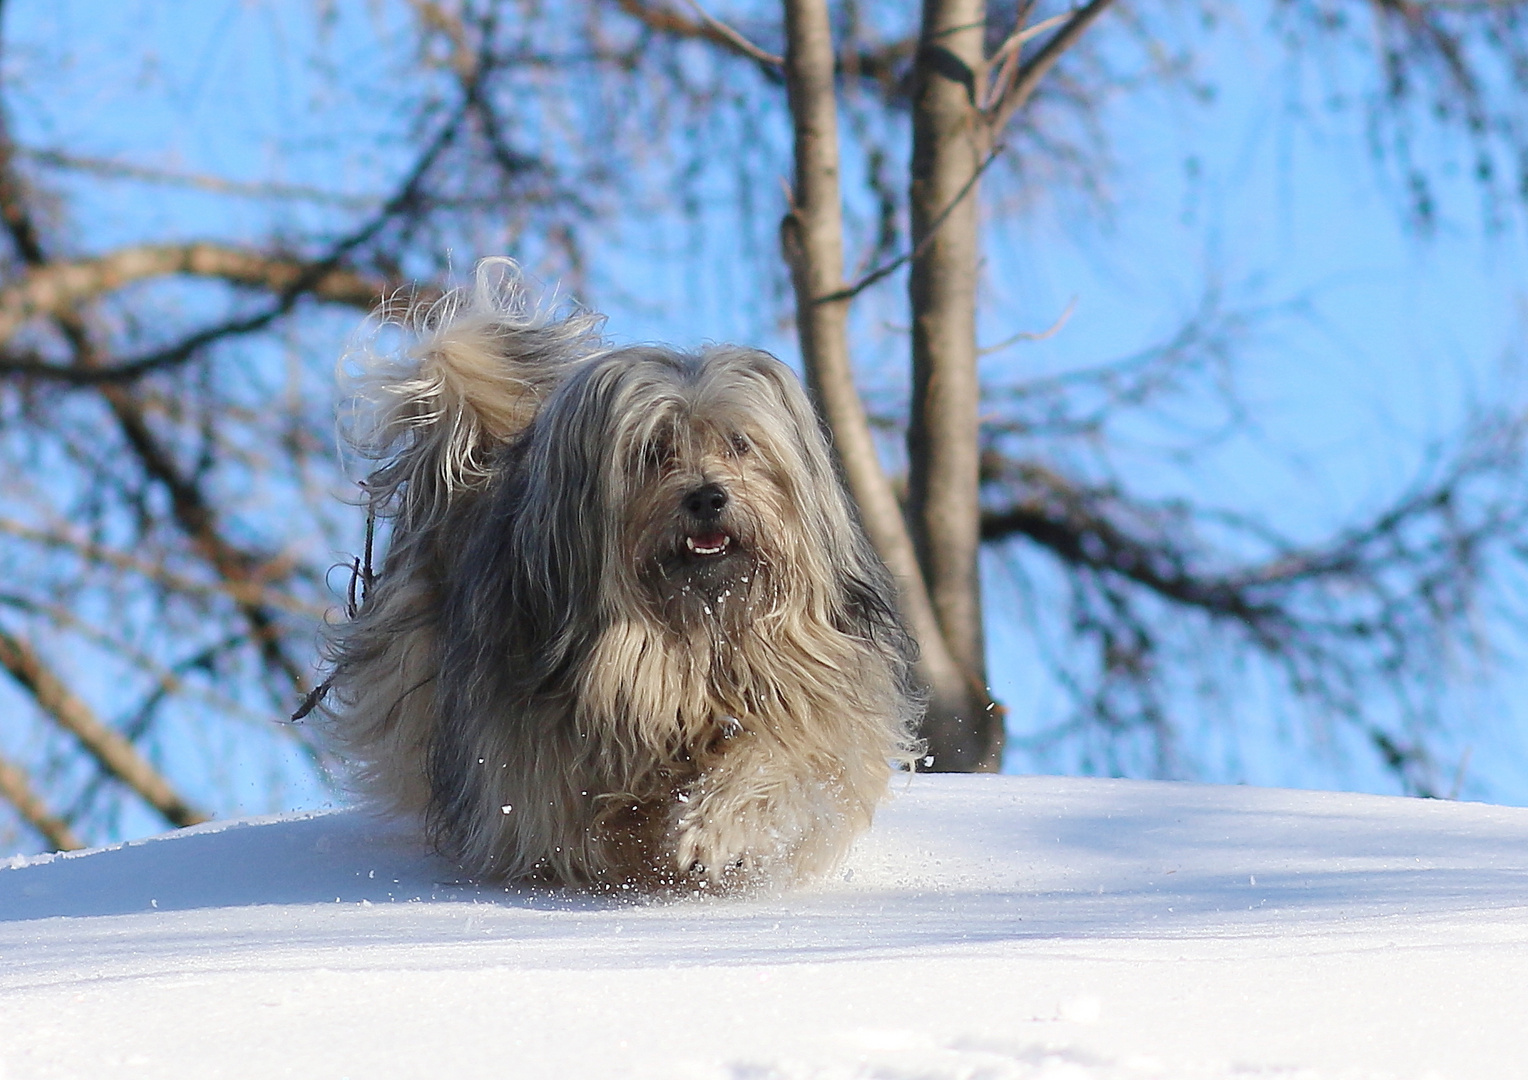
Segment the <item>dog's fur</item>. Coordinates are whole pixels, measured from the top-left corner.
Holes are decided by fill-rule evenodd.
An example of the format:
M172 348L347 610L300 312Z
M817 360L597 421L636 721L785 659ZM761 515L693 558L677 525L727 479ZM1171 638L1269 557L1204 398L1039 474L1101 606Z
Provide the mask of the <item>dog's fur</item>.
M353 618L330 634L331 688L325 707L337 752L353 764L358 788L392 810L422 816L436 845L477 879L542 878L600 888L671 889L780 886L827 870L868 823L897 763L910 760L917 703L908 686L912 644L896 613L893 586L851 512L817 420L797 379L782 363L757 350L722 345L691 355L657 347L607 348L598 317L583 311L557 316L529 305L513 265L501 260L480 266L475 288L453 293L405 331L416 339L398 362L364 354L359 389L371 422L350 433L353 444L377 464L362 489L391 538L378 576Z

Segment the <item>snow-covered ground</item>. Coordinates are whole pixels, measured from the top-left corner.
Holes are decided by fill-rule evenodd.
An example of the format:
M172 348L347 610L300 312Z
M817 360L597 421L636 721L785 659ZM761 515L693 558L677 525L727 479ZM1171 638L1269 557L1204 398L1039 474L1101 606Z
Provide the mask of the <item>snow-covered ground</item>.
M406 1077L897 1078L979 1078L1444 1077L1474 1080L1528 1076L1528 810L1339 794L1054 778L916 776L905 785L833 881L776 899L621 905L577 895L467 887L405 835L351 810L219 824L89 853L16 860L0 871L0 1077Z

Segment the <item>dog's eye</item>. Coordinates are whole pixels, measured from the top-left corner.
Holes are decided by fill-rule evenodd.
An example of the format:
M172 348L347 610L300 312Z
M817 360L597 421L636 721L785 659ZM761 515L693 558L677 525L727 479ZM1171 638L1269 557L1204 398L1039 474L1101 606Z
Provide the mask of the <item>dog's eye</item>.
M734 456L743 456L749 453L752 448L750 443L744 435L740 434L733 434L731 438L731 446Z
M644 464L653 469L661 470L669 464L673 457L673 447L666 439L654 439L643 444L642 451L642 456Z

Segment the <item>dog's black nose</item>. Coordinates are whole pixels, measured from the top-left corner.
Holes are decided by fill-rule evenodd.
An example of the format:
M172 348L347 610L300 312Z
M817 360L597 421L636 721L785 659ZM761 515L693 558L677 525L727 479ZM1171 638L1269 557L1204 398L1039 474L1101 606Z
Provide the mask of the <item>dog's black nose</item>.
M708 484L693 491L685 498L684 505L687 511L696 518L705 521L713 521L719 517L728 500L728 496L718 484Z

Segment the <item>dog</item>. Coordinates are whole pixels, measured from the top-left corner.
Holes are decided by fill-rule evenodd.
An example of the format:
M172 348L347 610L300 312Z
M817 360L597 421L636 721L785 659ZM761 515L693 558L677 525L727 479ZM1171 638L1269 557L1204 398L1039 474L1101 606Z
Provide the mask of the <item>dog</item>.
M896 770L910 768L920 704L910 679L915 647L897 611L894 583L870 546L839 480L823 430L799 381L786 365L758 349L717 345L692 354L655 346L610 347L598 314L536 305L513 262L481 263L473 284L449 294L416 319L383 320L400 347L359 352L355 414L346 436L371 469L362 496L388 547L352 617L328 633L330 675L322 705L335 752L350 763L358 792L391 812L419 816L436 848L476 881L535 879L599 890L719 891L784 887L827 872L868 825Z

